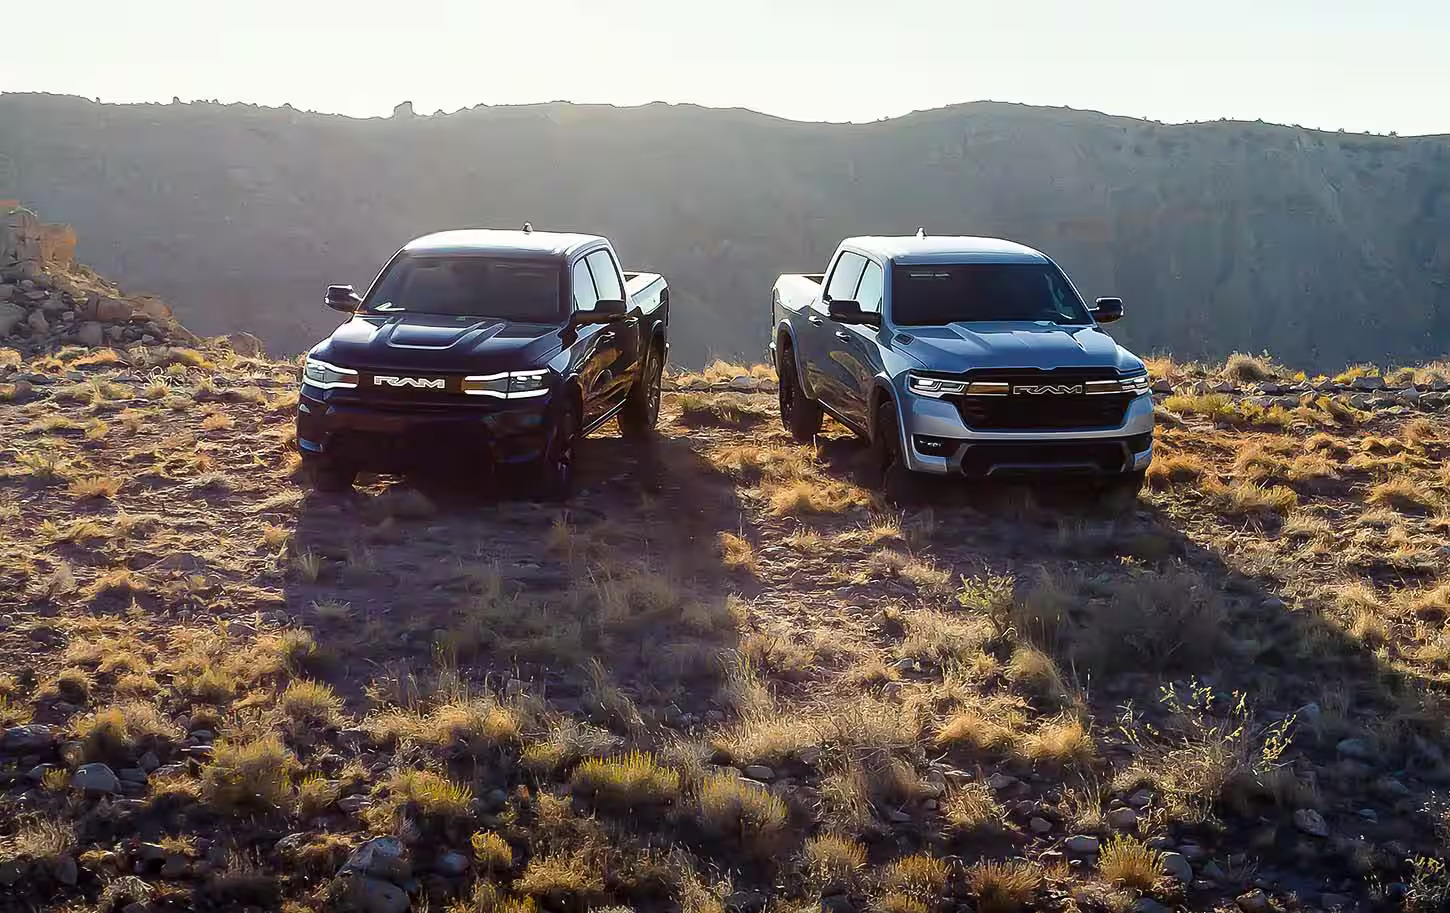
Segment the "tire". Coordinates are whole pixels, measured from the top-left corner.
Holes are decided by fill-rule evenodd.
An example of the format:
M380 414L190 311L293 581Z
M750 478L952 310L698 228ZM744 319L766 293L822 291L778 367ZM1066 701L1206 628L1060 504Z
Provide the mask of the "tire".
M870 470L873 483L889 501L899 504L910 504L920 499L920 479L906 465L901 452L899 421L894 403L887 397L878 408L870 450L871 457Z
M308 473L312 487L320 492L345 492L351 490L358 474L358 469L324 459L308 460Z
M820 431L823 420L823 413L820 404L806 396L799 382L792 349L782 346L779 351L777 370L779 410L783 427L799 443L810 443Z
M650 434L656 427L660 407L663 358L660 344L651 344L640 375L630 392L624 406L618 415L617 420L622 434L627 437L640 438Z
M1102 504L1110 510L1120 512L1132 509L1136 506L1139 494L1144 485L1146 474L1144 469L1120 474L1100 484L1099 493Z
M560 501L568 499L573 493L575 471L574 467L580 426L578 405L570 397L560 408L550 425L549 438L539 464L535 470L534 492L538 499L550 501Z

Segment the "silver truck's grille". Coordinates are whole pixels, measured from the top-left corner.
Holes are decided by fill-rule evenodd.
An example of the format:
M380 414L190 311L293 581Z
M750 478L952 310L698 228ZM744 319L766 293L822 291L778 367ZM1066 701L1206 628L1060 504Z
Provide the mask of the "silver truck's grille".
M1101 389L1101 382L1118 377L1114 370L1007 371L987 370L969 372L964 378L976 383L985 382L1005 385L1007 393L997 395L964 394L946 397L956 405L965 424L977 430L1027 430L1040 429L1063 430L1088 430L1120 427L1133 394L1123 393L1092 393L1095 387Z

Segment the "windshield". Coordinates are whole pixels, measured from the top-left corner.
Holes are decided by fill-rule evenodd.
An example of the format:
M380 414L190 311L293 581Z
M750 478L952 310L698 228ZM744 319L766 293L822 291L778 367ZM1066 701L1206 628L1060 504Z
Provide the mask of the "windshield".
M1059 269L1048 263L980 263L946 265L894 266L892 276L892 320L900 326L941 326L955 322L990 321L1044 321L1058 324L1085 325L1091 323L1086 309Z
M562 262L558 261L478 256L445 256L441 257L405 257L394 262L369 296L362 310L370 315L409 312L441 315L491 317L520 322L557 323L562 319L563 310L560 295Z

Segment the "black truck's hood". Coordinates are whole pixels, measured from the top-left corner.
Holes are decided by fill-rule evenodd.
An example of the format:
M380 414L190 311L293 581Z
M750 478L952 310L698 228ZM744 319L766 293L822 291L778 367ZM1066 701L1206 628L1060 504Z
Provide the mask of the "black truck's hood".
M313 348L310 354L340 367L368 370L423 370L435 372L489 373L542 367L562 347L561 328L544 324L507 322L496 319L420 314L402 314L391 316L357 316L338 328L330 337Z

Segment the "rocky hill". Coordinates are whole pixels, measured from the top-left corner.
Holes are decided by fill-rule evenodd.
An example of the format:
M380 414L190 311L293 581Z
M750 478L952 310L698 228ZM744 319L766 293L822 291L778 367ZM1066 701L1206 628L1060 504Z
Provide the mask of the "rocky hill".
M0 198L15 196L79 228L85 259L129 286L164 296L197 332L256 331L276 353L299 352L336 321L318 302L327 282L368 283L381 262L412 236L444 226L533 224L601 231L617 239L628 265L665 272L676 292L675 357L696 368L711 354L759 356L766 342L769 283L781 271L819 270L839 237L856 233L928 231L1003 235L1054 253L1089 296L1120 294L1128 300L1129 316L1114 332L1130 344L1188 358L1268 349L1290 363L1325 372L1349 362L1408 363L1445 354L1450 328L1450 144L1445 138L1373 138L1243 122L1172 126L1089 113L984 103L928 112L870 125L799 124L741 111L658 105L627 109L556 104L365 120L239 105L102 105L74 97L0 95Z
M0 354L0 911L403 913L882 911L901 913L1439 910L1450 893L1447 727L1450 493L1447 365L1310 378L1243 355L1214 368L1154 360L1161 424L1148 489L1134 509L1110 513L1072 487L938 485L903 510L856 483L862 447L833 424L809 447L779 431L769 369L723 365L673 380L657 437L645 445L605 433L581 447L581 491L566 507L521 502L486 485L369 477L350 495L318 494L300 481L294 448L295 366L218 345L144 344L170 325L134 309L123 325L85 319L115 288L69 261L70 234L12 214L3 275L25 314ZM136 345L70 345L70 325L96 323ZM50 301L60 332L30 326Z
M76 235L69 226L43 223L33 212L12 201L0 201L0 344L30 355L45 353L69 344L90 347L197 343L198 339L178 323L166 303L153 296L126 296L117 286L75 261Z

